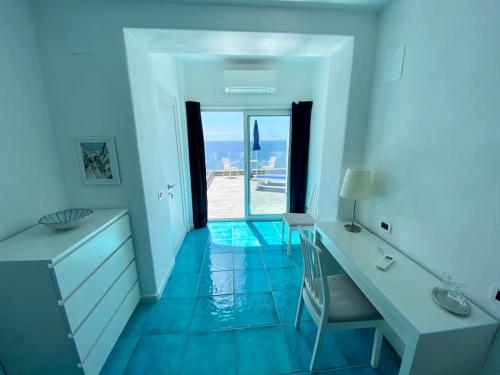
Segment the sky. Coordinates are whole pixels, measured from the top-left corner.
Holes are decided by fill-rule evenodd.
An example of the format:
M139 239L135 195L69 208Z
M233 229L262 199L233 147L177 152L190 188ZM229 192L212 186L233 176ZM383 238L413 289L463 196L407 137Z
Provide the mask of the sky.
M244 137L244 117L243 112L210 112L202 112L202 121L205 141L243 141ZM250 132L250 141L253 141L253 132L254 120L258 121L260 140L264 141L271 140L288 140L290 120L290 116L250 116L250 121L251 125Z

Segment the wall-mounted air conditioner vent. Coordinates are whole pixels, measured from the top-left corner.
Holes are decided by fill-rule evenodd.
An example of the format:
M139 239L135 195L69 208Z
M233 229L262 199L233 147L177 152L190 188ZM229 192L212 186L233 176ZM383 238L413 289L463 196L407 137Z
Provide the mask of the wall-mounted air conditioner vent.
M276 91L276 82L277 72L274 70L224 70L224 82L225 92L228 94L274 94Z

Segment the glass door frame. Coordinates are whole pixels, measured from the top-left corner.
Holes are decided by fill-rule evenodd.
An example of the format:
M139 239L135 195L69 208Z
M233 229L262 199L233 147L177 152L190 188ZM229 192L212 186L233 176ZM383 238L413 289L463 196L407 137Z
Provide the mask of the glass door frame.
M243 110L244 118L244 181L245 187L244 191L245 199L244 205L245 209L245 220L262 221L280 219L282 215L281 213L273 214L252 214L250 209L251 199L250 195L251 189L250 182L251 184L251 150L250 150L252 126L250 119L253 116L286 116L290 117L287 144L287 161L286 166L287 170L286 189L286 207L285 212L289 212L290 194L289 196L290 188L289 170L290 160L291 130L291 109L255 109L251 110Z
M281 219L282 214L266 214L250 215L250 162L251 158L250 147L250 135L252 130L250 120L250 116L289 116L290 118L288 139L287 168L290 166L291 126L291 107L285 108L259 106L253 107L206 105L201 104L201 112L239 112L243 114L243 120L244 162L244 218L225 218L209 219L209 222L240 221L245 221L249 220L256 221L267 221ZM289 212L290 197L289 199L290 184L290 180L287 173L286 192L286 212Z

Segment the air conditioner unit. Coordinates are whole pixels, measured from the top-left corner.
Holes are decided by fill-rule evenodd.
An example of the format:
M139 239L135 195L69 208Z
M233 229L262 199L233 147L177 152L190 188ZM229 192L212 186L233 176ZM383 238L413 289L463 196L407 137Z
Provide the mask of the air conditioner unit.
M238 70L224 70L224 82L225 92L228 94L274 94L276 90L276 86L277 72L274 70Z

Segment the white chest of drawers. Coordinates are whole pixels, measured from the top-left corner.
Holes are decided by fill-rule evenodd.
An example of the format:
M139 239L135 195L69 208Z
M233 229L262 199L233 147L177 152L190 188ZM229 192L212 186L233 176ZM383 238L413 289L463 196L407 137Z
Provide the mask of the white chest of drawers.
M83 227L65 232L55 232L48 228L38 225L0 243L0 359L8 374L98 374L117 339L139 300L140 295L128 214L125 209L101 209L96 211Z

